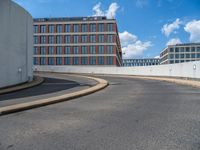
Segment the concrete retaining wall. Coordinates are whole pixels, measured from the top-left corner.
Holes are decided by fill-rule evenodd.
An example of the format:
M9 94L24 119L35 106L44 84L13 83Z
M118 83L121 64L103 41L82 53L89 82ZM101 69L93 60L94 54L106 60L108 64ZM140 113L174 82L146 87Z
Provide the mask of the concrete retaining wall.
M109 74L128 75L132 75L151 76L160 76L179 77L198 78L200 78L200 61L195 61L197 62L191 62L178 64L166 65L153 66L139 67L96 67L70 66L35 66L34 69L36 71L40 71L57 72L76 73L84 73Z
M25 82L32 79L32 64L33 42L33 21L31 15L22 8L10 0L0 0L0 36L0 88L17 84L24 82Z

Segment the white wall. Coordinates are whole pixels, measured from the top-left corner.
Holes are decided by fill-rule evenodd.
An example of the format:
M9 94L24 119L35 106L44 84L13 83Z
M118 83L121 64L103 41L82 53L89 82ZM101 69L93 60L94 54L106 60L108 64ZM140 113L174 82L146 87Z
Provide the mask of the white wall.
M35 66L34 69L36 71L44 71L57 72L76 73L87 73L106 74L112 74L129 75L133 75L152 76L160 76L179 77L198 78L200 78L200 61L196 61L196 62L183 63L179 64L165 65L154 66L138 67L100 67L72 66ZM194 67L195 65L195 69Z
M32 63L33 43L33 21L31 15L22 8L10 0L0 0L0 56L0 88L28 81L28 80L32 79Z

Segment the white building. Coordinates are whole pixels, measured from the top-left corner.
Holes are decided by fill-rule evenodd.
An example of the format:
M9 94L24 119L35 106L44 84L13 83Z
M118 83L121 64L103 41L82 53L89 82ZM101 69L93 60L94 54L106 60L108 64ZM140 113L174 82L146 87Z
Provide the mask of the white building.
M166 48L160 53L161 64L169 64L180 63L194 61L199 61L200 59L200 43L190 43L186 44L182 44L170 45Z
M33 40L33 21L31 15L26 11L22 8L10 0L0 0L0 36L0 88L6 87L25 82L32 80L32 60Z

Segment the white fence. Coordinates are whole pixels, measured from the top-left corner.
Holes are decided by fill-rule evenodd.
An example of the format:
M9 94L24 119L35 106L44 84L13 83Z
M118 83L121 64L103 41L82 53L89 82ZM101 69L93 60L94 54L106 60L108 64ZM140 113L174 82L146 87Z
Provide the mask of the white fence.
M109 67L87 66L89 67L85 66L35 66L34 69L36 71L58 72L71 73L84 73L103 74L108 74L127 75L131 75L150 76L159 76L178 77L196 78L200 78L200 61L195 61L197 62L192 62L176 64L166 65L153 66L135 67Z

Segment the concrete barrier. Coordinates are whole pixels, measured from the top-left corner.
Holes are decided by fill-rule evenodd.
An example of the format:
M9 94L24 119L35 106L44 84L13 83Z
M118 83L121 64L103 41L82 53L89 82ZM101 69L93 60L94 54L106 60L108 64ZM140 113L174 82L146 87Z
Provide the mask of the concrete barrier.
M194 62L182 63L178 64L162 65L154 66L134 67L112 67L86 66L34 66L34 70L37 71L55 72L72 73L77 73L96 74L107 74L126 75L145 76L151 76L170 77L175 77L194 78L199 79L200 77L200 61L196 61Z
M11 0L0 0L0 88L6 87L25 82L32 80L33 74L32 67L33 41L33 21L31 15L21 7Z

